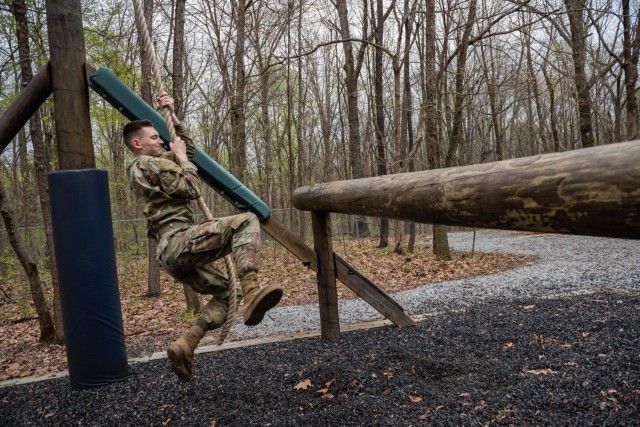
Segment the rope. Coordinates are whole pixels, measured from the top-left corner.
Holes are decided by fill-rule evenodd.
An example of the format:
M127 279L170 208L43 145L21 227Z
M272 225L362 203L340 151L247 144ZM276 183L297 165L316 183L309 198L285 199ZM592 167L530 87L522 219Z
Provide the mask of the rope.
M164 87L157 63L155 52L144 15L142 5L140 0L134 0L134 4L135 18L139 26L144 45L146 50L153 74L156 86L160 93L164 91ZM217 345L222 345L234 323L237 304L236 290L238 285L238 279L231 258L228 254L224 259L230 283L230 293L226 318L225 322L221 330ZM171 141L175 140L177 136L171 116L169 108L163 106L162 111L170 136ZM214 218L201 195L198 199L198 204L208 221Z

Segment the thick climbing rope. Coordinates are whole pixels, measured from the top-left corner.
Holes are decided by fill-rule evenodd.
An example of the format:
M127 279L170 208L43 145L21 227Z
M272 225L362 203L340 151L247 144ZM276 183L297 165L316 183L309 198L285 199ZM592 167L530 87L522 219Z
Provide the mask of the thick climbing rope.
M237 295L236 291L238 284L237 274L230 255L226 255L224 259L230 284L228 306L226 318L225 322L221 329L218 341L218 345L222 344L228 335L230 330L234 323L237 306ZM161 94L164 90L164 87L157 63L155 53L140 0L134 0L135 18L138 24L154 77L156 87ZM171 141L175 140L177 137L169 108L162 108L162 112L169 132ZM198 205L203 212L207 220L212 220L213 216L204 201L202 195L198 199Z

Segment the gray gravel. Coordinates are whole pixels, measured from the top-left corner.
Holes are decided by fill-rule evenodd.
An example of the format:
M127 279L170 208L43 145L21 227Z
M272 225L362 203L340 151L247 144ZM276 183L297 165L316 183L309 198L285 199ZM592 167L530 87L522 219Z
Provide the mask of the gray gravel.
M409 316L430 314L446 309L467 307L491 298L514 299L560 296L591 291L599 287L609 287L638 292L640 288L640 241L578 236L516 233L493 230L481 230L476 233L475 252L520 253L539 257L539 263L492 275L427 285L392 295ZM305 329L317 329L320 324L318 305L275 308L258 327L234 326L232 334L242 337L251 337L290 333ZM362 300L346 300L338 302L341 325L380 319L381 315ZM449 244L453 250L472 251L473 232L460 232L449 234Z
M67 377L0 388L0 425L15 426L162 426L298 426L302 425L361 426L471 425L640 426L640 273L640 241L549 235L523 235L483 230L476 237L476 251L491 252L503 251L536 255L541 260L537 264L483 277L431 285L394 295L412 317L421 319L415 327L399 328L387 326L344 333L334 342L314 337L197 354L193 381L179 382L162 358L132 365L130 379L97 389L72 391ZM249 329L237 325L233 334L261 335L293 333L305 328L316 329L319 324L317 305L302 307L286 307L275 309L261 326ZM377 319L378 315L361 302L341 301L340 308L341 324ZM457 250L470 250L472 233L458 233L450 235L450 245Z

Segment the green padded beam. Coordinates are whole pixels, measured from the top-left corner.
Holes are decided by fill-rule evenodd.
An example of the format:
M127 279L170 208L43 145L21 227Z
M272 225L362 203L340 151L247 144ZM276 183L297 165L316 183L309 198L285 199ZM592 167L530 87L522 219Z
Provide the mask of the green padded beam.
M122 113L126 117L131 120L147 119L151 120L163 140L168 144L170 136L164 117L160 114L121 81L110 69L103 67L93 72L89 77L89 86ZM227 200L240 210L248 210L253 212L262 222L271 216L271 210L263 201L209 156L197 147L196 152L192 160L198 169L198 173L202 179Z

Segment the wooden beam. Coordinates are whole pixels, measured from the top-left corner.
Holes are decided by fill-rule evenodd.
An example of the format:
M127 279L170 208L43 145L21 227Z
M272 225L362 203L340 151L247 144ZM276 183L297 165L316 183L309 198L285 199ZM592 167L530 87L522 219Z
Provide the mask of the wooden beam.
M0 117L0 154L4 150L42 104L52 94L49 71L49 64L43 66L27 85L22 89L14 100Z
M333 182L298 188L292 196L294 206L300 210L331 212L372 216L447 225L640 239L640 140L564 152L469 166Z
M340 335L340 330L338 308L336 280L336 269L332 244L332 236L330 218L330 214L326 213L322 213L312 212L312 226L314 238L314 246L318 261L318 270L317 279L320 310L321 330L322 339L337 339Z
M95 168L95 159L90 120L88 87L84 66L86 59L80 0L46 0L48 38L50 49L51 79L55 105L56 140L60 169L80 169Z
M416 325L414 321L406 315L400 305L340 257L334 254L337 278L345 285L396 325L400 327ZM304 243L300 238L285 228L276 220L271 217L261 223L261 228L295 256L302 261L303 265L307 266L317 273L318 269L317 256L315 251Z

